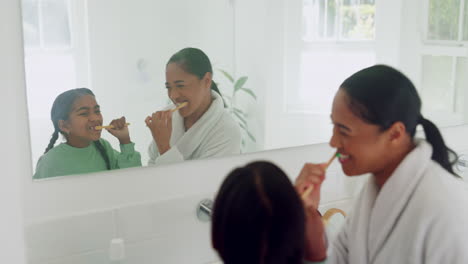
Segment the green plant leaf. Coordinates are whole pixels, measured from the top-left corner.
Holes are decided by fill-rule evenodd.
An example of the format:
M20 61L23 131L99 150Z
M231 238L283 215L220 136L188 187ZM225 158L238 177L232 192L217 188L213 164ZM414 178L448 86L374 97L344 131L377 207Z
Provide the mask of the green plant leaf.
M230 108L232 107L230 107L232 103L232 99L228 97L223 97L223 99L227 104L229 107Z
M226 78L230 80L231 83L234 83L234 79L230 74L225 71L221 69L218 70L221 71Z
M253 91L251 89L247 88L243 88L239 89L247 93L252 96L256 101L257 97Z
M240 113L235 112L234 113L237 117L243 124L247 125L247 122L244 117L239 114Z
M234 86L234 92L236 92L243 87L243 85L247 82L248 78L247 76L243 76L239 78L236 82Z
M256 143L256 140L254 136L247 130L246 131L249 137L252 141Z
M245 119L246 115L241 109L234 107L233 108L234 112L235 112L241 115L242 115Z
M243 129L252 141L256 143L256 140L254 136L250 133L246 126L244 126L240 123L239 123L241 127L242 129L243 127Z
M243 112L245 111L240 110L239 108L233 107L232 110L233 108L233 113L240 115L245 119L246 117L247 119L247 115Z
M247 131L247 127L241 123L239 123L240 127L244 130Z

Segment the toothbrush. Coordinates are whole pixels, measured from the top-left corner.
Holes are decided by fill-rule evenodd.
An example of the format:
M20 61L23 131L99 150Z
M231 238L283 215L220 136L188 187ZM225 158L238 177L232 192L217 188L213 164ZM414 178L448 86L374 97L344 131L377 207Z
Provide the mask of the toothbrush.
M186 102L184 102L178 105L178 106L174 108L169 110L172 113L186 106L187 106L188 103ZM149 124L147 123L152 121L152 117L150 116L148 116L145 121L147 124Z
M113 129L114 127L113 125L110 125L106 126L96 126L95 128L96 130L109 129ZM126 123L125 126L129 126L130 124L131 123Z
M304 192L301 196L301 197L304 201L310 194L313 190L314 189L314 185L312 183ZM329 167L336 157L340 157L342 155L336 151L326 164L324 168L325 171L328 167Z
M184 107L189 103L185 102L183 103L178 105L177 107L170 110L172 112L174 112Z

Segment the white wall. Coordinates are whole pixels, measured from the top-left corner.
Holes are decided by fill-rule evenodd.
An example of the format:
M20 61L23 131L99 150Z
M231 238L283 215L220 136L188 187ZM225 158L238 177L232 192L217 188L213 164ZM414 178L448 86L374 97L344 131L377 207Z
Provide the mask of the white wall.
M22 181L25 175L31 175L28 129L23 67L20 22L20 1L10 0L0 1L0 85L1 89L0 104L0 109L3 114L0 136L3 140L3 146L0 151L0 164L2 168L0 190L0 262L5 263L11 263L20 264L25 263L23 230Z

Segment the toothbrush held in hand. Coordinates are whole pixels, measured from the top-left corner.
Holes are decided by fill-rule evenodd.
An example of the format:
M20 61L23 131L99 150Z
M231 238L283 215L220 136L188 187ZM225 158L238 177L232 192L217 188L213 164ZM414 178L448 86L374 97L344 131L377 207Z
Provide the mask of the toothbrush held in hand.
M170 110L172 112L174 112L184 107L189 103L186 102L184 102L180 104L176 107Z
M106 126L97 126L96 125L95 130L110 129L113 129L114 127L113 125L110 125ZM130 124L131 123L126 123L125 126L129 126Z
M301 197L304 201L310 194L313 190L314 189L314 185L312 183L304 192L301 196ZM338 151L334 153L334 154L325 165L324 168L324 170L328 170L327 169L331 164L335 158L340 156L340 152L339 154Z

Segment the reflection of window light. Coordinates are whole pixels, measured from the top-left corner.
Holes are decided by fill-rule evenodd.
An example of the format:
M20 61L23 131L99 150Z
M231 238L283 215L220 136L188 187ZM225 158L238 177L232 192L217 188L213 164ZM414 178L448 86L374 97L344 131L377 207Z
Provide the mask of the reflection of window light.
M35 49L39 48L44 49L59 49L71 48L70 14L69 9L69 0L22 0L23 19L23 23L25 46L28 49Z
M344 40L373 40L375 33L374 19L375 17L375 0L360 0L350 1L328 0L304 0L303 5L303 41Z
M70 0L22 0L22 11L25 57L26 84L29 97L35 99L29 101L29 106L32 117L48 117L50 108L54 98L60 93L69 89L76 88L78 83L77 76L88 76L82 73L87 71L86 64L80 65L77 60L84 60L77 54L83 54L84 44L76 40L81 38L75 38L76 43L72 42L72 34L78 34L72 31L73 18L70 4ZM80 16L76 15L75 19Z
M294 87L287 87L286 91L287 97L287 108L289 112L298 112L314 114L328 114L333 97L342 81L353 73L363 68L373 65L375 61L374 37L375 33L375 0L356 0L352 1L338 0L304 0L302 7L303 18L302 23L302 45L300 50L289 50L290 55L299 57L300 66L297 73L290 73L288 84L295 83Z
M428 6L427 25L427 32L426 36L427 40L452 41L461 41L463 38L463 34L467 33L466 27L468 22L468 15L467 11L468 5L468 0L458 0L454 1L442 0L429 0Z
M300 72L301 76L299 86L295 96L291 98L292 102L289 108L292 111L297 111L322 114L329 113L333 98L341 82L355 72L361 69L374 64L375 60L375 52L367 50L358 50L351 52L337 49L332 51L302 51Z

